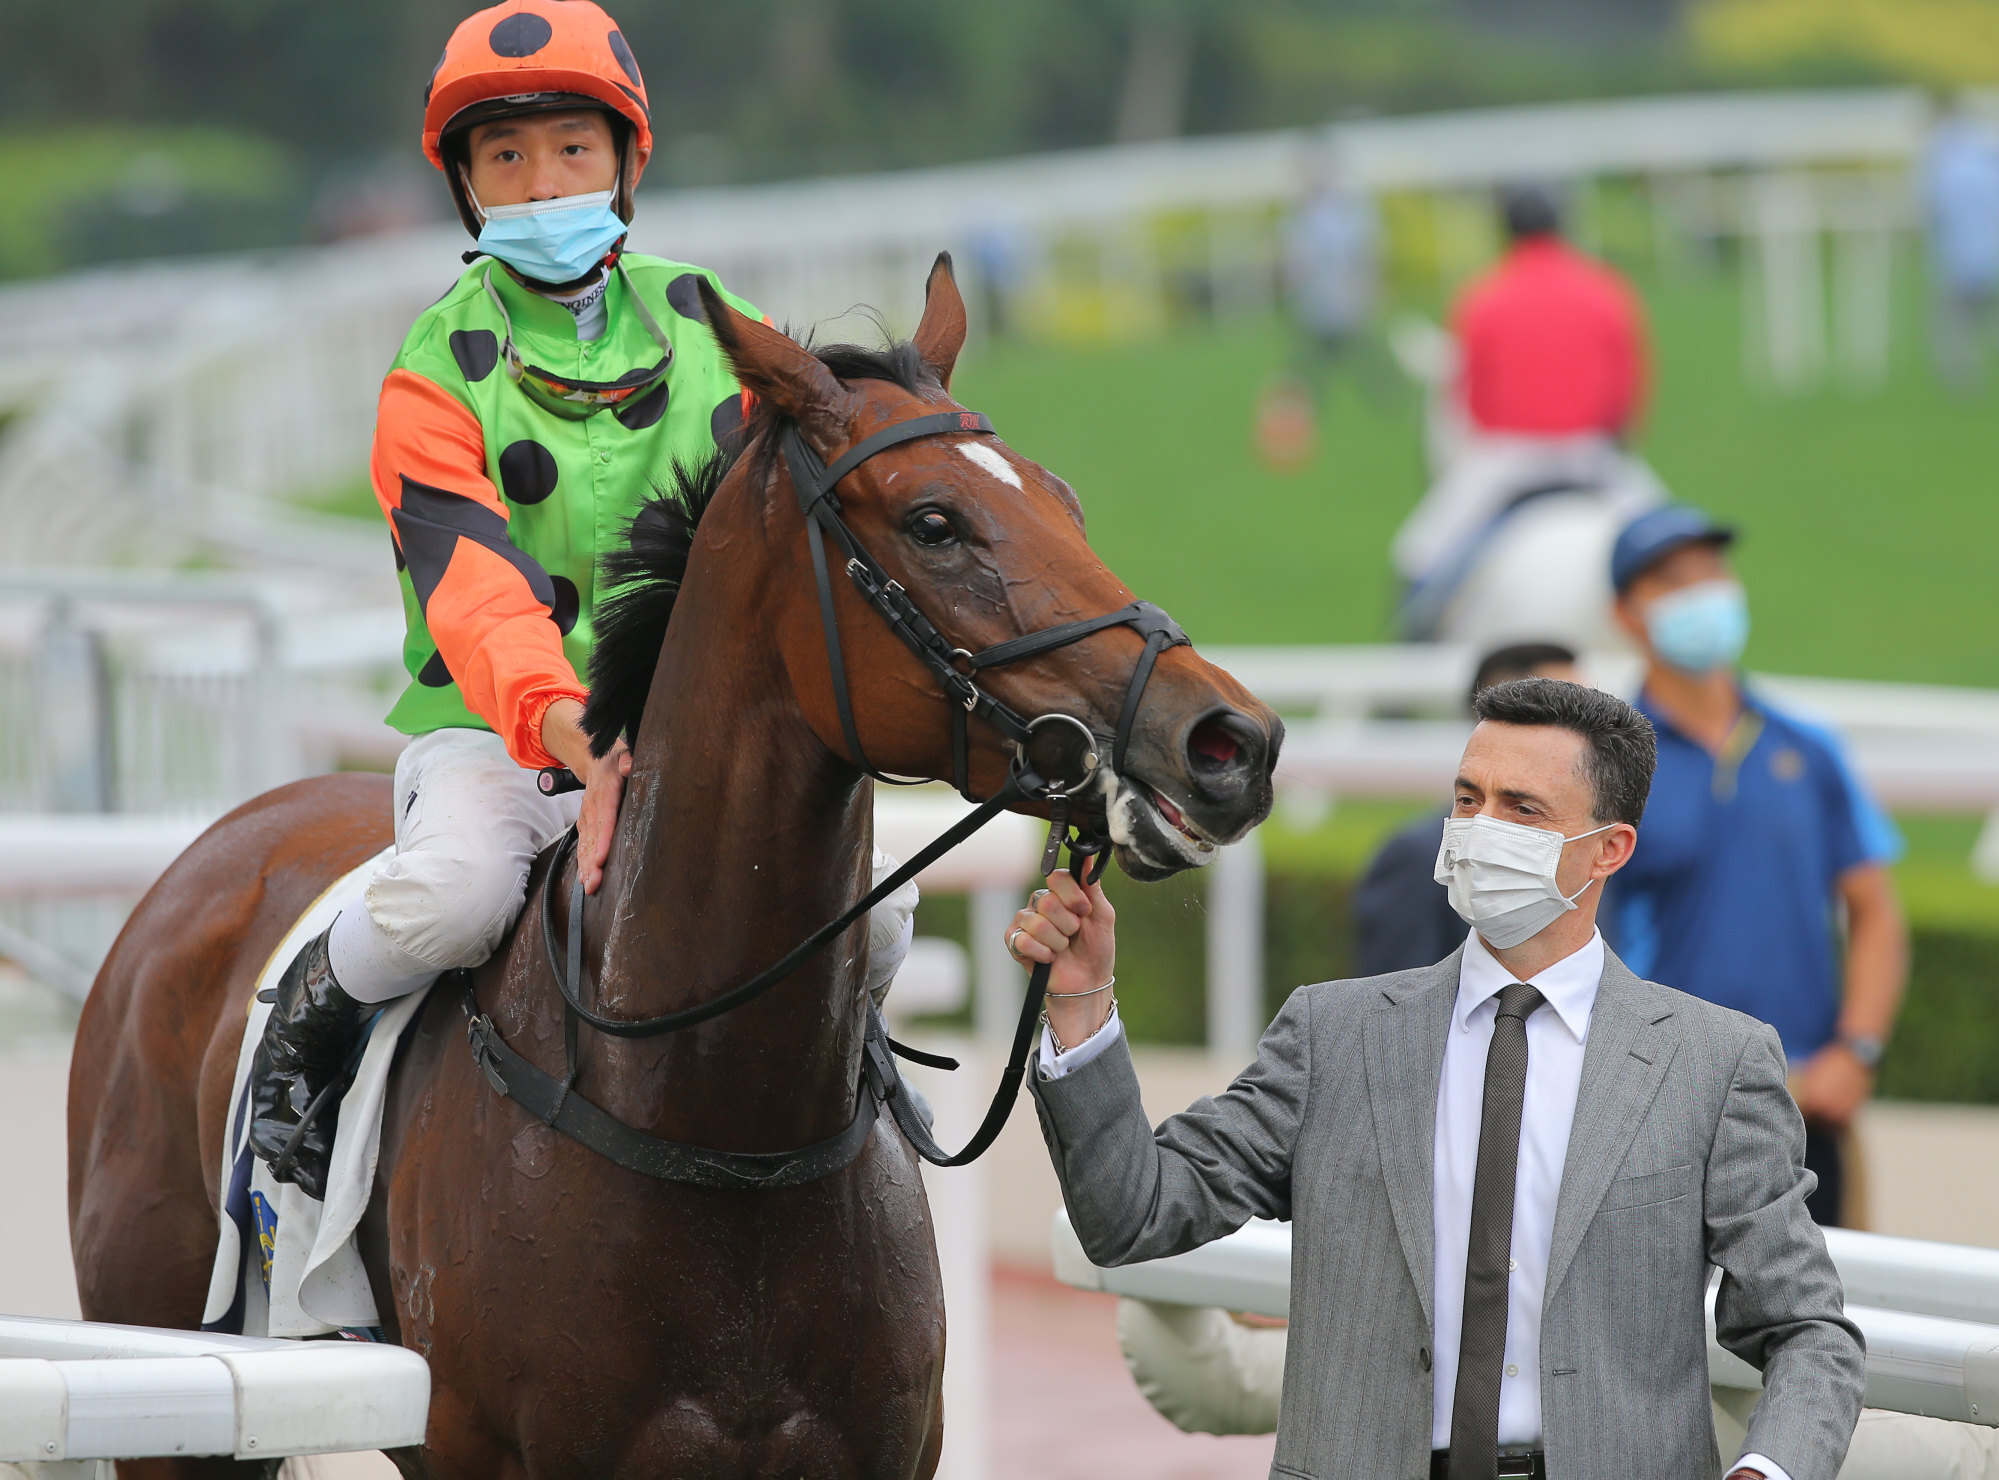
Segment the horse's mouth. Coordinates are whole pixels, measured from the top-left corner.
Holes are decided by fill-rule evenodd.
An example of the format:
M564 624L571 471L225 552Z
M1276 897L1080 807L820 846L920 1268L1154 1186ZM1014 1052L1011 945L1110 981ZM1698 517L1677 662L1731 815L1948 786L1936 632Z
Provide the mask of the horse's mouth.
M1113 780L1114 792L1106 809L1108 828L1121 868L1134 879L1150 882L1214 861L1220 844L1189 818L1182 807L1160 790L1139 779L1126 776Z

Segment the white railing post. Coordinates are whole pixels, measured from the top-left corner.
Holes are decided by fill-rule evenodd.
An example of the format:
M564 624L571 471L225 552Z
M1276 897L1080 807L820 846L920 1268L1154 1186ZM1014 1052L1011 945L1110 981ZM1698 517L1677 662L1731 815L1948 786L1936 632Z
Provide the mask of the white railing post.
M948 1325L943 1391L946 1418L944 1444L935 1480L986 1480L992 1470L989 1377L992 1358L991 1309L992 1260L988 1238L988 1197L986 1164L946 1169L924 1165L922 1170L931 1213ZM981 1063L997 1063L963 1040L924 1040L924 1046L959 1057L966 1066L955 1074L907 1066L903 1069L932 1100L940 1138L953 1147L970 1135L982 1116L985 1079L979 1074Z
M969 897L969 926L973 984L975 1029L980 1042L994 1046L1009 1042L1018 1019L1024 974L1005 948L1004 933L1022 898L1019 888L1009 885L985 885L972 890Z
M79 621L73 600L59 595L49 603L47 621L41 637L36 688L43 740L43 777L51 807L60 812L104 812L111 807L108 688L101 637Z
M1208 1051L1233 1062L1246 1062L1253 1055L1264 1024L1263 1009L1265 871L1259 836L1253 831L1240 842L1223 849L1208 871L1206 958L1207 972L1206 1020Z
M292 727L291 686L285 664L283 620L277 611L265 606L253 612L255 645L252 671L246 695L250 711L246 721L251 743L249 792L253 794L271 789L298 778L303 772L298 743Z

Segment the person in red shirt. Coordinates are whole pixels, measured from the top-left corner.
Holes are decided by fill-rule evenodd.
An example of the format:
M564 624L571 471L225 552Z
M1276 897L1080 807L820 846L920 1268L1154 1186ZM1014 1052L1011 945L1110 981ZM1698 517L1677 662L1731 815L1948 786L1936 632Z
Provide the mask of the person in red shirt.
M1509 248L1498 264L1464 290L1451 317L1456 364L1445 401L1437 480L1394 537L1393 561L1408 584L1400 617L1406 636L1490 645L1521 634L1463 630L1471 607L1493 607L1470 596L1493 582L1477 579L1480 564L1502 547L1501 525L1548 493L1569 494L1559 510L1552 503L1535 509L1536 541L1607 547L1617 528L1666 497L1654 474L1624 447L1643 410L1647 377L1646 329L1639 299L1617 273L1564 241L1554 198L1539 187L1507 190L1501 207ZM1595 560L1573 562L1591 584L1566 605L1593 615L1551 635L1587 648L1608 628L1609 588L1597 579ZM1528 536L1509 530L1513 544Z
M1621 440L1643 408L1646 372L1646 336L1642 307L1619 274L1564 241L1551 199L1539 190L1510 191L1503 208L1511 249L1496 267L1468 287L1457 304L1453 326L1460 353L1459 397L1473 427L1477 432L1545 437L1598 434Z

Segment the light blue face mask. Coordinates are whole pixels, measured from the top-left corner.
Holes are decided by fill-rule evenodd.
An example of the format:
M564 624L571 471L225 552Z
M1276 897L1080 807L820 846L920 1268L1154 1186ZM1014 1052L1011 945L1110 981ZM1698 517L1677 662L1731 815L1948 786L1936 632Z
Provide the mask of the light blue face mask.
M589 274L629 228L614 208L616 189L512 205L479 207L485 219L478 237L479 250L502 261L528 279L545 284L566 284Z
M1658 656L1672 666L1688 673L1702 674L1735 664L1743 654L1749 632L1749 615L1743 587L1731 580L1710 580L1675 591L1653 602L1646 615L1647 632Z

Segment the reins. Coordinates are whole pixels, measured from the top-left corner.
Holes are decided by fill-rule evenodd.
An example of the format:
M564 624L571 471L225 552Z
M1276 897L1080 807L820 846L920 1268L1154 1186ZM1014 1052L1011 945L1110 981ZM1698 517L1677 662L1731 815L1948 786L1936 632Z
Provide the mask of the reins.
M645 1019L603 1016L582 1001L584 896L580 867L573 872L566 939L554 912L555 886L577 845L574 827L557 843L544 884L541 925L549 963L564 1004L565 1072L558 1080L512 1051L477 1002L469 975L463 979L471 1051L495 1089L550 1126L631 1170L657 1178L747 1191L801 1185L845 1167L864 1146L883 1104L919 1156L940 1166L965 1165L987 1150L1006 1122L1024 1075L1049 976L1047 963L1033 968L999 1086L978 1131L961 1151L947 1154L933 1139L894 1063L895 1056L954 1070L956 1061L909 1048L890 1038L878 1009L869 1002L856 1113L844 1131L811 1146L775 1153L733 1153L672 1142L635 1130L573 1092L580 1056L578 1023L623 1039L654 1037L711 1020L751 1001L776 986L923 870L1016 803L1040 801L1050 805L1051 829L1040 872L1052 872L1066 843L1077 878L1094 883L1108 863L1108 837L1070 822L1074 798L1100 778L1103 739L1085 721L1059 711L1028 719L977 685L980 671L1048 653L1110 628L1128 625L1145 639L1110 740L1110 776L1121 775L1131 732L1158 655L1189 640L1163 609L1142 600L1112 613L1025 634L975 653L950 645L908 594L857 540L842 518L835 485L875 455L918 438L955 433L995 434L989 419L975 412L947 412L909 418L863 439L827 466L805 443L793 421L782 424L780 448L804 517L839 720L851 762L878 782L921 784L885 775L868 762L855 724L825 547L829 539L846 558L845 571L860 593L933 676L951 703L954 785L975 809L851 905L757 975L709 1001ZM1016 748L1006 781L990 798L976 798L970 792L968 725L976 715ZM1053 724L1072 727L1086 738L1078 777L1065 783L1042 778L1027 753L1038 730ZM542 774L544 792L576 789L576 778L560 770Z

